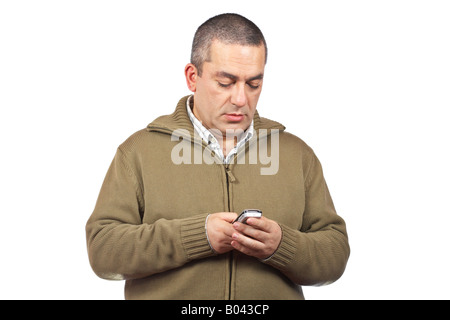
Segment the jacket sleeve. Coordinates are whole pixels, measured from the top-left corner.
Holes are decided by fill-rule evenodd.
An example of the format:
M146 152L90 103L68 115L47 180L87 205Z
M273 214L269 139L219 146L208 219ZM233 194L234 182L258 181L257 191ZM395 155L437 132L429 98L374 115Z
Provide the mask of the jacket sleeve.
M345 221L336 213L327 185L324 178L321 164L314 153L305 177L305 208L303 214L303 224L299 231L280 223L282 231L282 239L278 249L271 257L264 262L278 269L295 283L301 285L324 285L336 281L344 272L350 253Z
M192 260L214 255L206 238L205 223L207 213L193 216L188 218L170 220L160 219L151 224L142 223L142 216L144 205L143 194L134 169L127 160L126 157L119 147L105 178L94 210L86 225L86 233L89 261L95 273L102 278L116 280L141 278L181 266Z

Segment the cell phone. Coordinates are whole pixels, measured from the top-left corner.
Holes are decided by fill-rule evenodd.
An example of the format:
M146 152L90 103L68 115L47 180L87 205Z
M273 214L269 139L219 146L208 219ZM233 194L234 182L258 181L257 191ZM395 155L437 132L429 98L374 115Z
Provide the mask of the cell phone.
M237 217L233 223L236 222L246 223L247 219L250 218L261 218L262 214L262 211L257 209L246 209Z

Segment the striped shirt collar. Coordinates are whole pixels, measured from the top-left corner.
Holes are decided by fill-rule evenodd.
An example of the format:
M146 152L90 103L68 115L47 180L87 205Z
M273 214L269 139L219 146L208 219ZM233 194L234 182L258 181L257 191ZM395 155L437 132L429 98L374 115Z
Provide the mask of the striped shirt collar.
M248 129L244 133L233 149L228 153L227 157L224 157L222 148L217 140L211 132L201 124L203 123L197 119L193 113L191 107L193 104L193 94L187 100L186 107L188 115L194 127L194 129L201 138L207 143L209 148L217 154L222 161L226 164L230 163L232 158L242 146L253 137L254 134L253 119Z

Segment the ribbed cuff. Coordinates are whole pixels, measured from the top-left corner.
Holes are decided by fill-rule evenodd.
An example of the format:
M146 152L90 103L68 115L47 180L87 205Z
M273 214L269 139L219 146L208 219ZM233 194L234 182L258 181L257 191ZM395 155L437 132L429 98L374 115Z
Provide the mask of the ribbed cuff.
M297 248L296 243L296 231L286 227L280 224L282 231L282 238L279 246L272 256L262 261L263 262L273 266L274 267L281 270L285 268L294 258L296 249Z
M186 253L189 260L198 259L215 255L209 244L205 228L205 221L208 214L201 214L183 220L181 227L181 240Z

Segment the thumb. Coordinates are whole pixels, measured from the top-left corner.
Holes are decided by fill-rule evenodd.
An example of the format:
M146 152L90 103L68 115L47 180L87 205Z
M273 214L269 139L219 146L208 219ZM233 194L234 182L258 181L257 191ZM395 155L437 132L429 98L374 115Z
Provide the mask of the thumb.
M233 212L222 212L220 216L221 216L222 219L230 223L232 223L237 217L238 216L237 213Z

